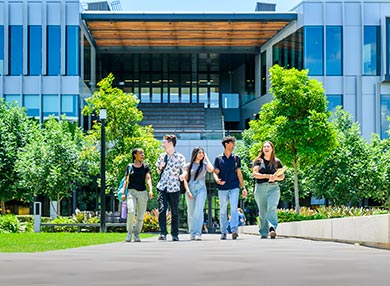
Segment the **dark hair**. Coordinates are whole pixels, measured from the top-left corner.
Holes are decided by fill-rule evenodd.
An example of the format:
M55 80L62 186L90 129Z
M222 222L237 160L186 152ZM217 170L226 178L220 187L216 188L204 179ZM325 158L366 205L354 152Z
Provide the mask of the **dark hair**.
M272 149L272 152L270 160L270 165L272 168L276 168L277 166L277 160L275 156L275 151L274 144L270 141L265 141L264 143L263 141L262 147L259 154L256 158L255 160L263 160L264 158L263 146L267 143L271 145Z
M135 160L135 155L139 152L143 151L143 149L141 148L135 148L134 150L133 148L132 155L132 162L136 161Z
M200 147L195 147L192 152L190 163L188 169L188 177L187 181L190 181L191 177L191 171L193 164L196 159L199 152L202 151L204 152L204 149ZM202 160L201 160L197 169L195 172L194 180L196 180L200 173L203 167L203 164L204 156Z
M172 142L172 143L175 148L177 139L176 136L173 134L167 134L169 135L165 135L163 138L163 139L169 141L167 142Z
M231 142L235 143L236 142L236 138L232 136L225 136L222 141L222 145L224 146L224 149L226 144Z

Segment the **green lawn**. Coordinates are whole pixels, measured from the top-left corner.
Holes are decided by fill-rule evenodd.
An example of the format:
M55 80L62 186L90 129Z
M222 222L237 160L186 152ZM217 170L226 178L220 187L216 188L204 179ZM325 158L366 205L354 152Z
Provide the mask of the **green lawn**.
M42 252L46 251L80 247L99 244L104 244L124 241L127 233L12 233L10 234L0 234L0 252ZM141 234L141 239L154 236L156 234Z

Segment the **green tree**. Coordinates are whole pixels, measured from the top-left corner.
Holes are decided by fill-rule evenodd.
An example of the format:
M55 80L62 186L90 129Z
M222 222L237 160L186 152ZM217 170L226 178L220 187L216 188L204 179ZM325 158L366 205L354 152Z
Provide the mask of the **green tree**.
M38 128L38 124L33 120L28 118L23 108L21 108L15 103L9 104L0 98L0 197L2 213L5 214L5 202L14 199L31 200L31 196L18 184L18 177L15 168L15 164L19 153L26 144L31 141L32 135Z
M276 152L279 158L288 166L292 166L294 171L294 186L295 208L297 213L299 213L299 196L298 173L301 165L306 167L321 161L333 150L336 145L336 135L334 129L330 123L329 118L331 113L327 111L325 95L321 83L313 79L309 79L307 70L299 71L295 68L289 69L285 69L275 64L270 70L271 92L274 97L273 101L263 105L259 114L259 119L251 121L249 131L245 132L245 136L251 136L256 143L252 146L251 151L252 159L256 156L261 148L262 144L265 140L270 140L275 144Z
M60 203L62 199L71 195L76 181L80 183L84 181L86 177L81 167L80 154L83 143L83 135L81 130L68 121L64 120L58 121L55 117L50 117L45 123L40 133L35 134L34 141L26 145L20 154L16 166L20 179L20 184L26 187L33 195L42 194L48 196L51 201L57 201L58 208L56 214L61 214Z
M337 131L338 145L334 151L322 162L313 166L307 173L307 177L310 178L310 185L312 186L313 194L317 197L323 197L329 199L335 205L355 205L359 204L362 198L368 198L375 190L378 186L370 182L374 182L378 174L379 165L377 160L374 164L370 164L373 156L377 156L379 152L373 152L365 138L360 133L360 128L358 123L352 121L352 116L347 112L338 107L334 117L332 123Z
M131 153L134 148L143 148L145 151L145 161L152 169L154 174L156 174L154 165L160 152L160 142L153 137L153 130L151 126L141 126L138 124L143 118L142 112L137 109L138 99L132 94L126 94L121 89L112 87L114 76L111 74L98 83L99 88L91 97L86 100L87 104L83 111L83 115L98 115L101 108L107 109L107 119L105 123L106 139L107 143L106 157L107 185L109 190L115 190L123 174L127 164L132 161L132 157ZM101 138L101 123L96 121L88 135L89 147L83 151L83 156L91 162L94 162L95 167L90 169L95 171L94 175L98 175L100 171L99 166L100 158L98 146ZM157 181L157 175L151 177Z

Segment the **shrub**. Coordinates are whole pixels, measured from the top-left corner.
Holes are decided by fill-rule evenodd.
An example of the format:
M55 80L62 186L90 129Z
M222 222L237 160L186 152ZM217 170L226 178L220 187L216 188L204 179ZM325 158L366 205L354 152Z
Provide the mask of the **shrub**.
M20 223L16 216L12 215L3 215L5 216L0 215L0 233L17 233L21 232L20 229Z

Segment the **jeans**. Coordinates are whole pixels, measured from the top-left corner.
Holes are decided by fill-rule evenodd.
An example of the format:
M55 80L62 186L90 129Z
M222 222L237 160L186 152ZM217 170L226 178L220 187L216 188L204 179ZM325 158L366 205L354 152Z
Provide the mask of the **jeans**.
M280 189L278 183L266 183L256 184L254 196L256 202L259 210L259 216L260 220L259 227L259 231L260 235L264 236L268 235L270 226L276 230L278 224L277 211L277 207L280 197Z
M207 195L207 191L205 185L201 184L196 181L191 181L189 184L189 188L194 199L190 200L186 194L185 196L187 204L187 219L189 230L189 232L192 237L197 236L201 236L202 232L203 223L204 217L204 206Z
M138 191L134 189L129 189L127 199L127 232L133 232L134 218L136 215L136 222L135 226L134 231L135 236L139 236L142 229L144 216L147 206L148 197L146 191Z
M239 188L233 188L235 189L224 190L220 190L218 191L218 195L220 203L220 223L221 231L222 235L227 233L228 221L227 208L229 200L230 200L230 209L231 221L230 225L232 233L233 232L237 232L238 224L238 210Z
M171 212L171 233L172 237L178 237L179 229L179 213L178 208L179 202L180 192L173 192L169 193L165 190L158 190L158 196L157 201L158 199L159 214L158 221L159 219L160 234L167 235L166 216L167 210L169 205Z

